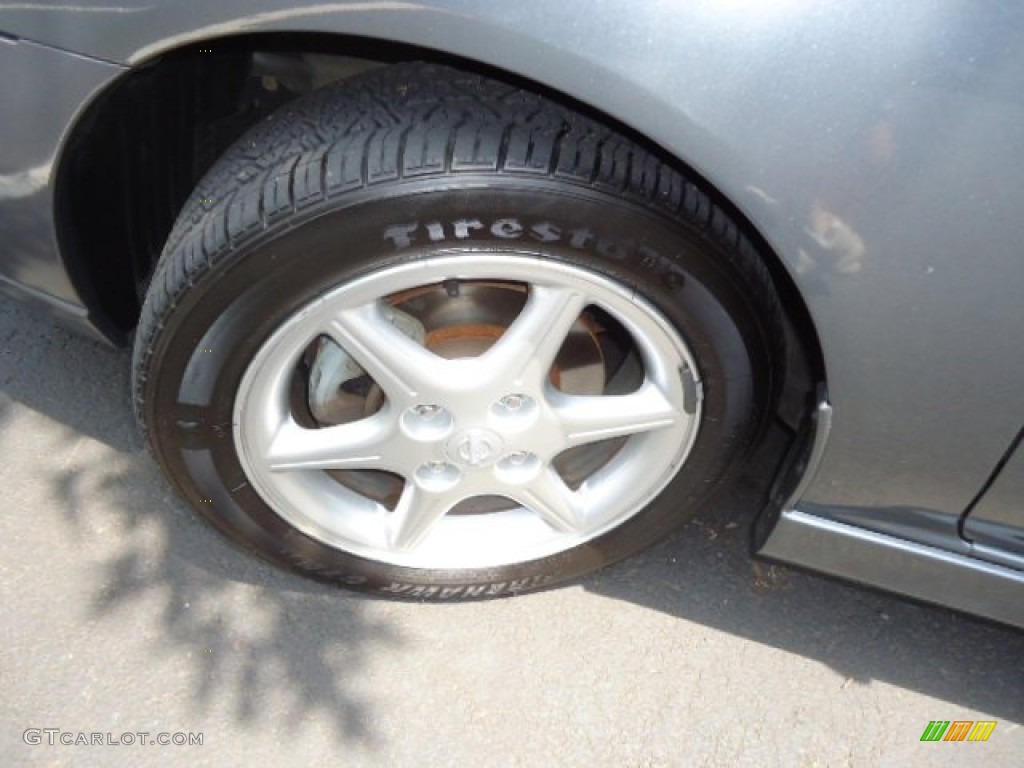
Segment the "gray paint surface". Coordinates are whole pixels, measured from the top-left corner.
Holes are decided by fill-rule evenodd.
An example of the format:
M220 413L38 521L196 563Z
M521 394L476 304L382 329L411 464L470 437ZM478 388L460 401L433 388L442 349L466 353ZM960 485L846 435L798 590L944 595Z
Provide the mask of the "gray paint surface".
M58 252L53 216L54 192L53 182L61 146L78 111L101 86L124 69L114 65L62 52L28 41L18 41L0 38L0 102L3 118L0 128L0 283L22 286L48 295L62 304L80 305L81 299L73 287Z
M919 599L936 602L1018 627L1024 627L1024 608L1019 597L1024 588L1024 572L963 555L894 538L799 511L789 510L783 513L766 544L759 554L872 586L888 589Z
M834 419L830 441L805 500L818 511L884 528L905 528L923 513L950 529L1006 451L1024 414L1024 361L1015 332L1024 322L1024 276L1019 255L1024 165L1012 160L1024 154L1024 48L1018 45L1024 9L956 0L908 6L876 0L857 3L643 2L621 7L579 0L496 4L476 0L380 1L324 3L234 0L229 2L128 0L97 7L30 1L0 4L0 29L112 61L139 63L167 48L220 35L267 30L331 31L414 43L501 67L564 91L632 126L696 169L742 210L783 261L810 308L823 344Z

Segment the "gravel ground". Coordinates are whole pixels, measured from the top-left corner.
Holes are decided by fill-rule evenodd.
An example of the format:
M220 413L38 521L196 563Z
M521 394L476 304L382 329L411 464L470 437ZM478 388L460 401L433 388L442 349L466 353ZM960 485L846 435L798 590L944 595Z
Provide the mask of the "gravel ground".
M325 764L407 766L1019 766L1024 744L1024 632L750 559L746 543L752 495L742 486L671 540L580 583L518 598L449 606L372 600L293 577L237 551L190 514L143 452L128 406L128 356L70 335L44 318L5 301L0 304L0 449L3 509L0 519L0 651L2 763L11 766L300 766ZM999 721L987 743L920 743L921 733L932 719ZM73 745L24 743L30 727L111 739L147 731L144 745ZM149 745L160 734L202 733L202 745Z

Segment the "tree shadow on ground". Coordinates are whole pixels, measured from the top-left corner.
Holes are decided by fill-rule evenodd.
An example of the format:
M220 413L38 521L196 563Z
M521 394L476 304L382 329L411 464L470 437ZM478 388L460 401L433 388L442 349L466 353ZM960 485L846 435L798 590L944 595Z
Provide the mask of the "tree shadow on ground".
M77 453L47 472L70 534L99 552L88 579L97 585L79 622L116 621L155 630L155 645L174 648L190 667L192 705L200 713L229 708L239 723L257 725L271 718L276 725L297 728L313 714L331 720L339 740L374 745L372 704L358 690L359 674L367 662L370 649L399 645L400 639L388 625L367 615L365 598L295 577L237 550L198 519L172 491L144 449L132 418L129 396L129 354L72 335L42 317L8 304L0 308L0 392L15 402L69 427L71 435L91 438L67 453ZM10 419L11 402L0 413L0 424Z

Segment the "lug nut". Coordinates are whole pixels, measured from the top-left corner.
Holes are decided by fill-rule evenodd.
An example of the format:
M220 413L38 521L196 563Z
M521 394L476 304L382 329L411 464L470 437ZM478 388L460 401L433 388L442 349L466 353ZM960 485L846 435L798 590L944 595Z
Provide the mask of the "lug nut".
M408 408L401 414L400 421L402 429L406 435L417 441L424 442L437 441L445 438L452 430L454 423L453 415L441 405L427 403L414 405Z
M511 394L502 398L501 401L502 406L509 410L514 411L518 410L523 406L526 399L525 395Z
M528 482L535 477L543 468L543 464L536 455L528 451L519 450L508 453L497 463L496 468L499 480L517 485Z
M537 420L540 410L537 402L530 395L519 393L509 393L493 401L490 407L490 412L504 430L521 431L526 429Z
M456 486L460 482L461 472L457 467L443 461L430 461L421 465L414 473L414 480L419 487L431 493L443 493Z

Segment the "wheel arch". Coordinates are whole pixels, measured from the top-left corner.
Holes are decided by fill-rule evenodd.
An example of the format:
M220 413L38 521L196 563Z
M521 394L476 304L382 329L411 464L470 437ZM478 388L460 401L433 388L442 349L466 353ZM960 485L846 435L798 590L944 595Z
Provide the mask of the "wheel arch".
M653 117L628 111L613 94L629 84L611 68L598 74L604 88L577 88L579 76L541 80L540 69L552 69L552 57L562 56L561 66L588 64L563 51L548 52L544 63L532 66L526 56L518 67L502 67L501 55L486 61L440 50L358 36L301 32L274 32L205 37L191 34L142 50L129 59L134 68L109 83L84 110L68 135L57 167L55 205L60 249L83 294L93 299L90 310L120 332L128 335L136 322L144 289L178 212L207 167L244 131L289 98L267 85L304 77L316 86L318 78L330 77L328 60L379 63L426 59L521 82L523 86L587 112L643 144L702 181L704 186L738 223L766 262L785 309L790 351L782 406L783 420L794 430L813 409L808 395L825 377L822 348L811 314L788 267L744 210L722 192L714 170L721 163L737 166L727 145L694 122L677 122L672 144L688 151L671 151L656 129L678 112L653 97L649 102ZM321 57L312 72L286 71L288 60ZM498 47L507 57L508 41Z

